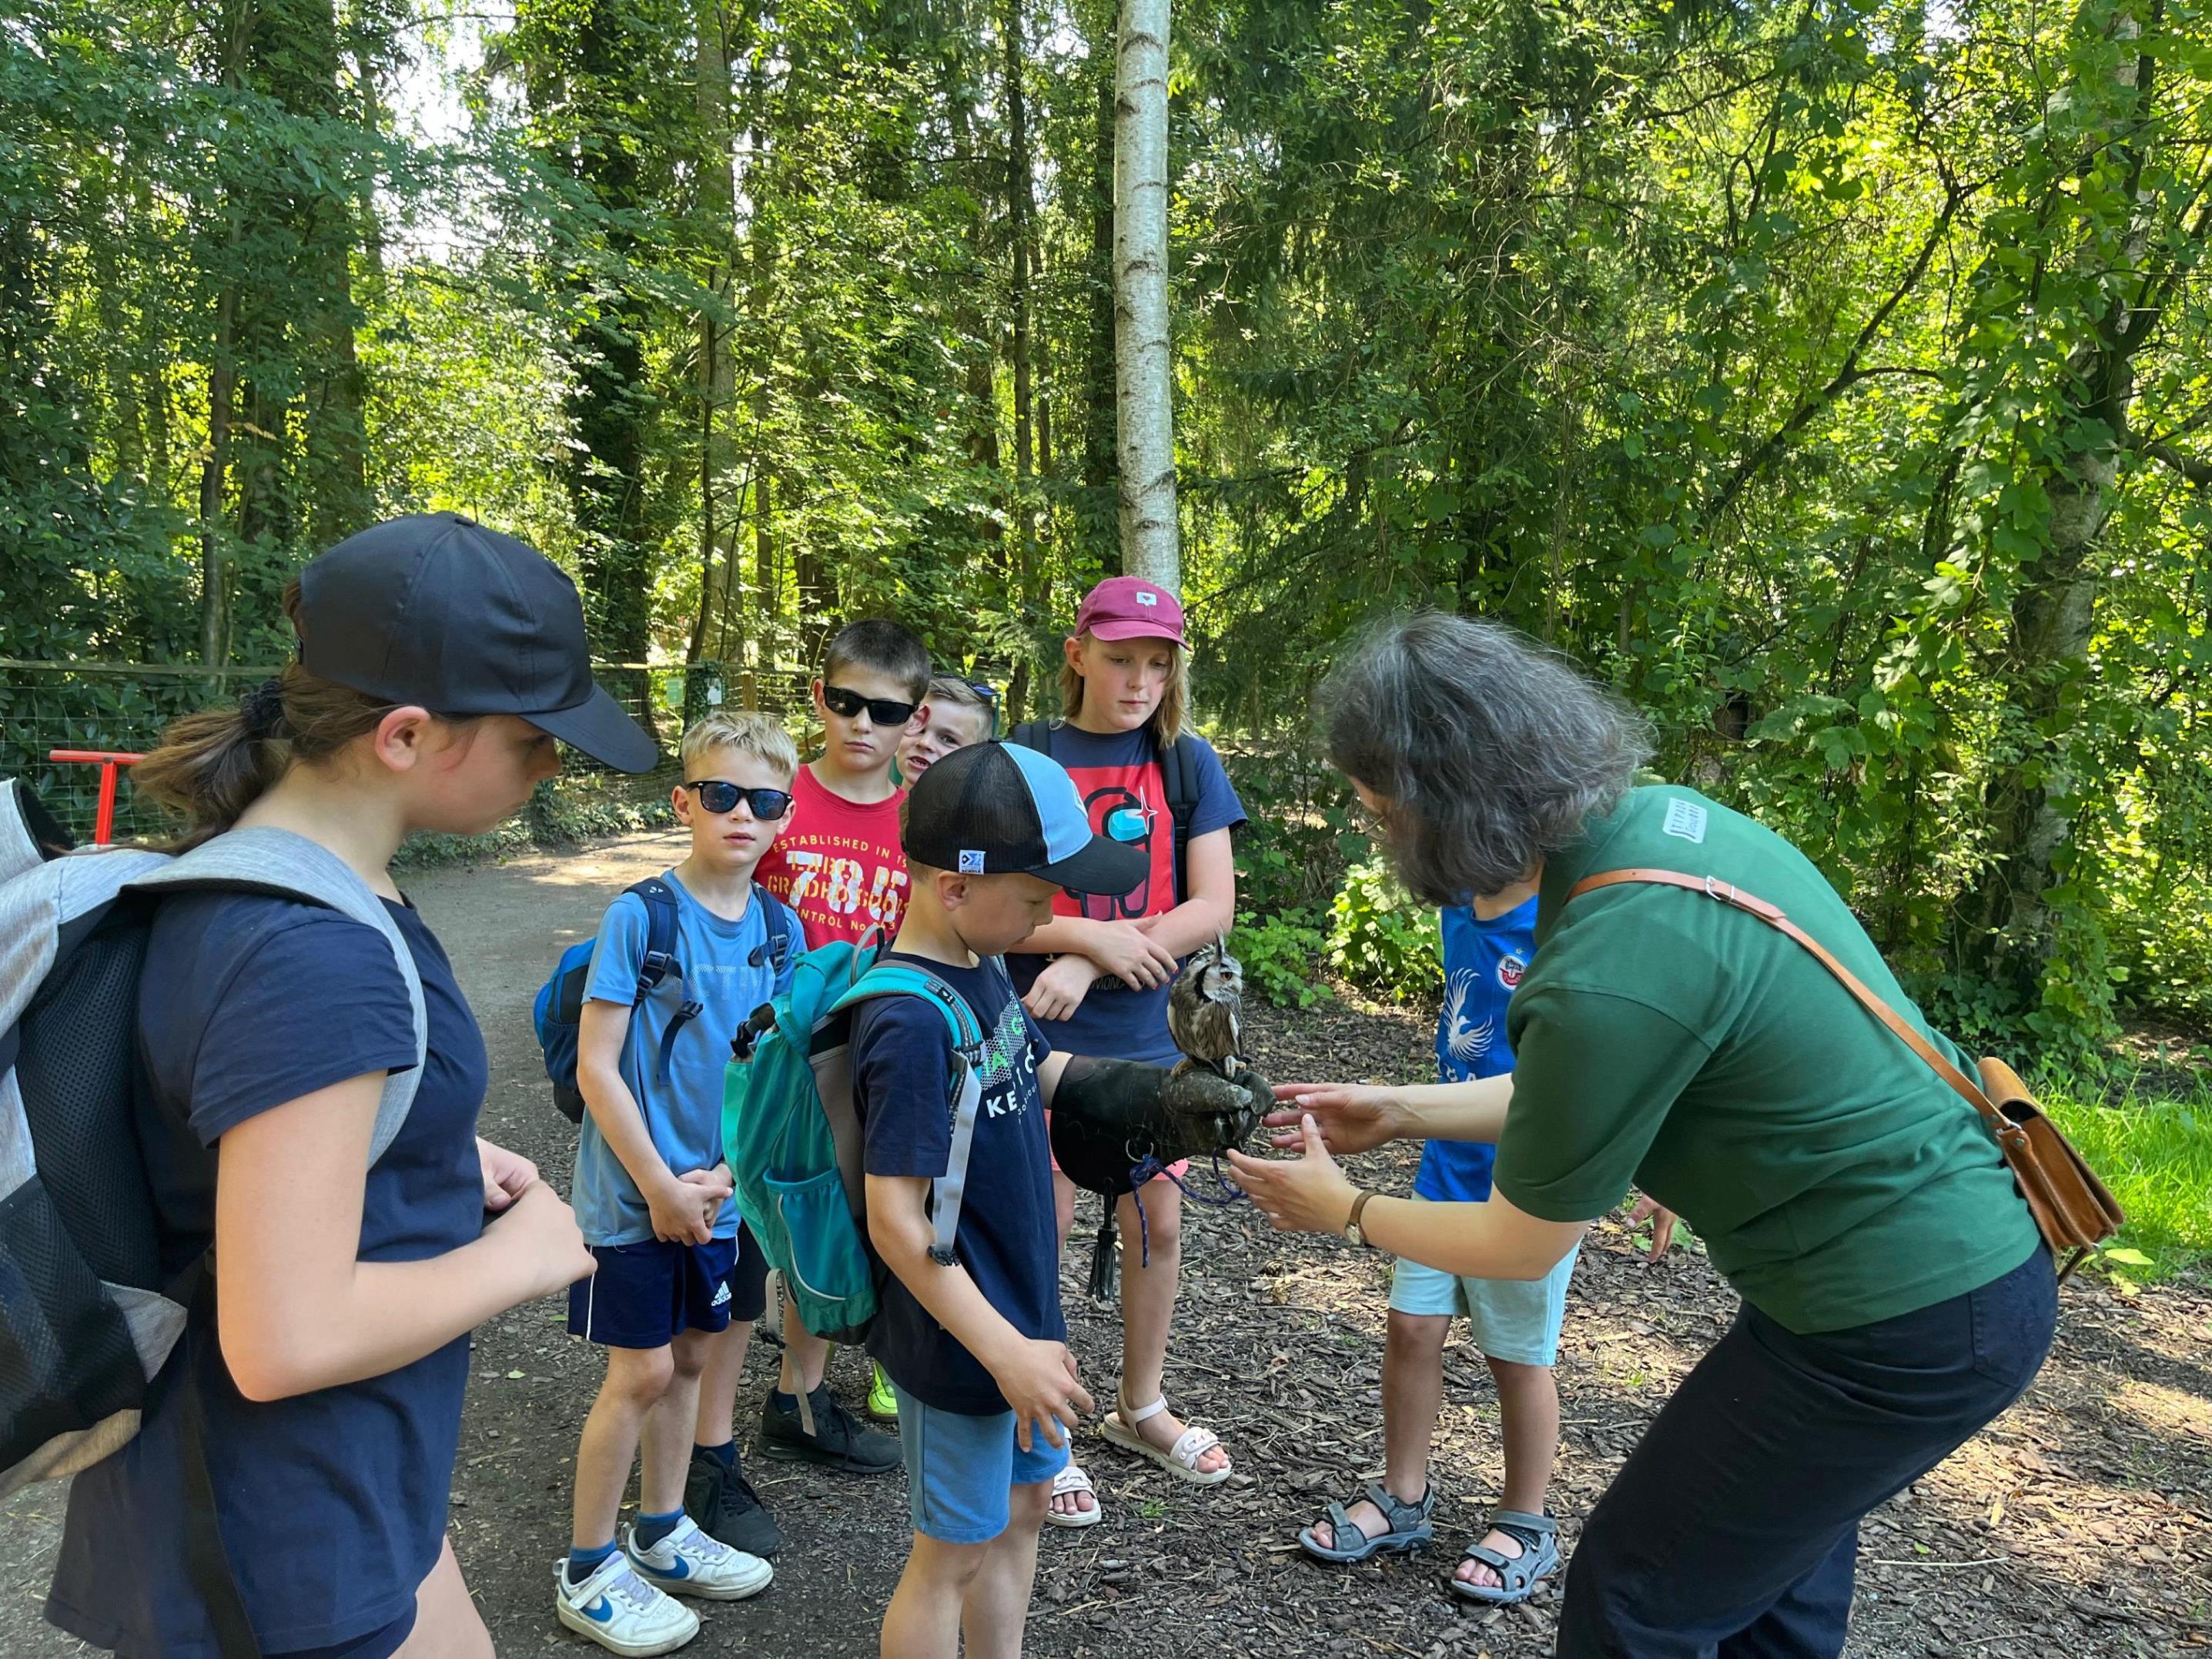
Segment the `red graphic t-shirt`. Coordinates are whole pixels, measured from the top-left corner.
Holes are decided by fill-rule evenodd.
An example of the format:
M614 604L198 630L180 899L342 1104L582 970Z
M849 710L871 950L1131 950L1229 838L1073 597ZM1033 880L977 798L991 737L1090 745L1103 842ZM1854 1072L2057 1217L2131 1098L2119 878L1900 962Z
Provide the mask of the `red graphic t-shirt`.
M908 882L898 828L903 790L878 803L860 805L832 793L817 779L811 767L802 766L793 785L795 805L792 822L757 866L754 878L791 907L799 918L810 950L837 939L857 942L869 928L879 924L887 935L897 933L905 908Z

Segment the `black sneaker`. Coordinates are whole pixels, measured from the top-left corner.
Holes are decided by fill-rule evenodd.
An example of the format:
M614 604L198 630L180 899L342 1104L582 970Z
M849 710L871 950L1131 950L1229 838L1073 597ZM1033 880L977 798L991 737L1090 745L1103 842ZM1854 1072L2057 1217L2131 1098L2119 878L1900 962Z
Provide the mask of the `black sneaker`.
M684 1509L706 1534L730 1547L764 1559L774 1557L781 1545L781 1532L739 1465L725 1466L718 1457L695 1444L691 1455L685 1490Z
M856 1474L879 1474L900 1465L902 1458L896 1437L862 1427L833 1397L824 1384L817 1386L806 1401L814 1421L814 1433L805 1433L799 1410L780 1408L773 1389L763 1401L760 1449L769 1457L812 1463Z

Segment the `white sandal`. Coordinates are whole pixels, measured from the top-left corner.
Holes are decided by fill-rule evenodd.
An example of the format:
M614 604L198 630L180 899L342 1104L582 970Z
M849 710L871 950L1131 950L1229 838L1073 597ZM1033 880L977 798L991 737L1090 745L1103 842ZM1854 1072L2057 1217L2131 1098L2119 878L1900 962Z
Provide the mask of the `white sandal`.
M1099 1433L1111 1443L1144 1457L1189 1484L1209 1486L1226 1481L1233 1469L1228 1462L1211 1473L1200 1471L1196 1465L1206 1452L1219 1446L1218 1437L1210 1430L1191 1425L1164 1451L1143 1438L1136 1425L1168 1410L1164 1395L1146 1406L1133 1409L1122 1400L1100 1425Z
M1094 1485L1083 1468L1071 1461L1054 1477L1052 1483L1051 1498L1057 1499L1069 1493L1089 1492L1093 1496L1093 1506L1087 1511L1064 1512L1048 1507L1044 1518L1050 1524L1071 1529L1079 1529L1097 1524L1103 1516Z

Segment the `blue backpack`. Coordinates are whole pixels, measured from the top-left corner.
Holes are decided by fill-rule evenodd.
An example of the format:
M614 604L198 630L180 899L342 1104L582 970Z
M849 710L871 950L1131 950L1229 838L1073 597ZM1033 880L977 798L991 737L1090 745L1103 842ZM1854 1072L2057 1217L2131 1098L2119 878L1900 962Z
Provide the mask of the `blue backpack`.
M955 1058L946 1084L952 1131L947 1171L932 1183L933 1258L951 1266L980 1098L984 1036L967 1002L934 975L908 963L883 963L871 947L836 940L799 958L789 990L757 1012L738 1035L724 1085L723 1144L739 1211L769 1263L780 1271L803 1325L816 1335L846 1343L861 1340L877 1313L881 1267L867 1241L862 1132L854 1098L850 1047L854 1011L863 1000L892 995L920 995L939 1007L951 1038Z
M586 1107L576 1081L580 1028L596 939L588 939L566 949L533 1002L533 1021L558 1109L573 1123L580 1123ZM624 890L643 900L647 917L647 941L630 1006L635 1010L669 976L683 977L683 969L676 957L679 901L665 878L653 876ZM751 966L769 965L779 975L789 956L798 922L787 906L757 884L753 899L763 907L764 941L750 955ZM687 997L661 1036L654 1079L663 1087L670 1084L670 1065L678 1034L703 1011L700 1002Z

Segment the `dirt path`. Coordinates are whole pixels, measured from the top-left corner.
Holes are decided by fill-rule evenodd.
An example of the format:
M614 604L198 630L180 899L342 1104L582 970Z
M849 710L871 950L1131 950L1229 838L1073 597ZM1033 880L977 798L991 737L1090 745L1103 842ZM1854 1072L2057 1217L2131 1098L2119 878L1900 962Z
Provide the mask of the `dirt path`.
M1185 1313L1169 1377L1177 1407L1221 1431L1241 1470L1231 1486L1202 1494L1152 1474L1087 1436L1079 1451L1107 1497L1109 1521L1085 1534L1047 1534L1028 1648L1038 1656L1534 1656L1549 1652L1553 1605L1483 1613L1449 1602L1438 1577L1496 1492L1495 1399L1478 1353L1455 1342L1437 1461L1440 1547L1425 1556L1330 1572L1303 1561L1290 1541L1326 1501L1380 1466L1379 1358L1388 1263L1327 1240L1277 1238L1244 1208L1194 1209L1186 1229ZM2212 1297L2189 1287L2154 1291L2130 1304L2090 1285L2068 1290L2059 1348L2027 1401L1866 1526L1851 1654L2148 1656L2212 1645ZM502 1652L592 1651L557 1631L549 1611L550 1565L566 1542L569 1462L599 1373L550 1300L512 1312L479 1332L453 1515L456 1547ZM557 950L592 928L610 894L671 859L670 837L648 836L471 871L428 872L406 884L447 945L486 1032L492 1065L484 1133L524 1151L565 1186L574 1135L550 1108L527 1017L530 1000ZM1559 1368L1566 1431L1555 1499L1571 1551L1575 1526L1675 1382L1727 1323L1734 1300L1695 1255L1646 1268L1621 1224L1595 1233L1574 1283ZM756 1602L708 1609L696 1655L867 1655L906 1546L902 1476L862 1486L765 1464L753 1472L787 1536L775 1587ZM1326 1006L1305 1014L1258 1016L1255 1054L1270 1073L1417 1075L1427 1059L1419 1020ZM36 1659L83 1652L38 1620L61 1508L58 1492L38 1490L0 1508L0 1654ZM1064 1280L1075 1348L1095 1394L1111 1395L1119 1322L1084 1298L1074 1271ZM1413 1160L1397 1148L1367 1159L1366 1180L1402 1186ZM866 1379L859 1356L839 1354L831 1382L855 1407ZM757 1411L769 1366L757 1356L739 1405Z

